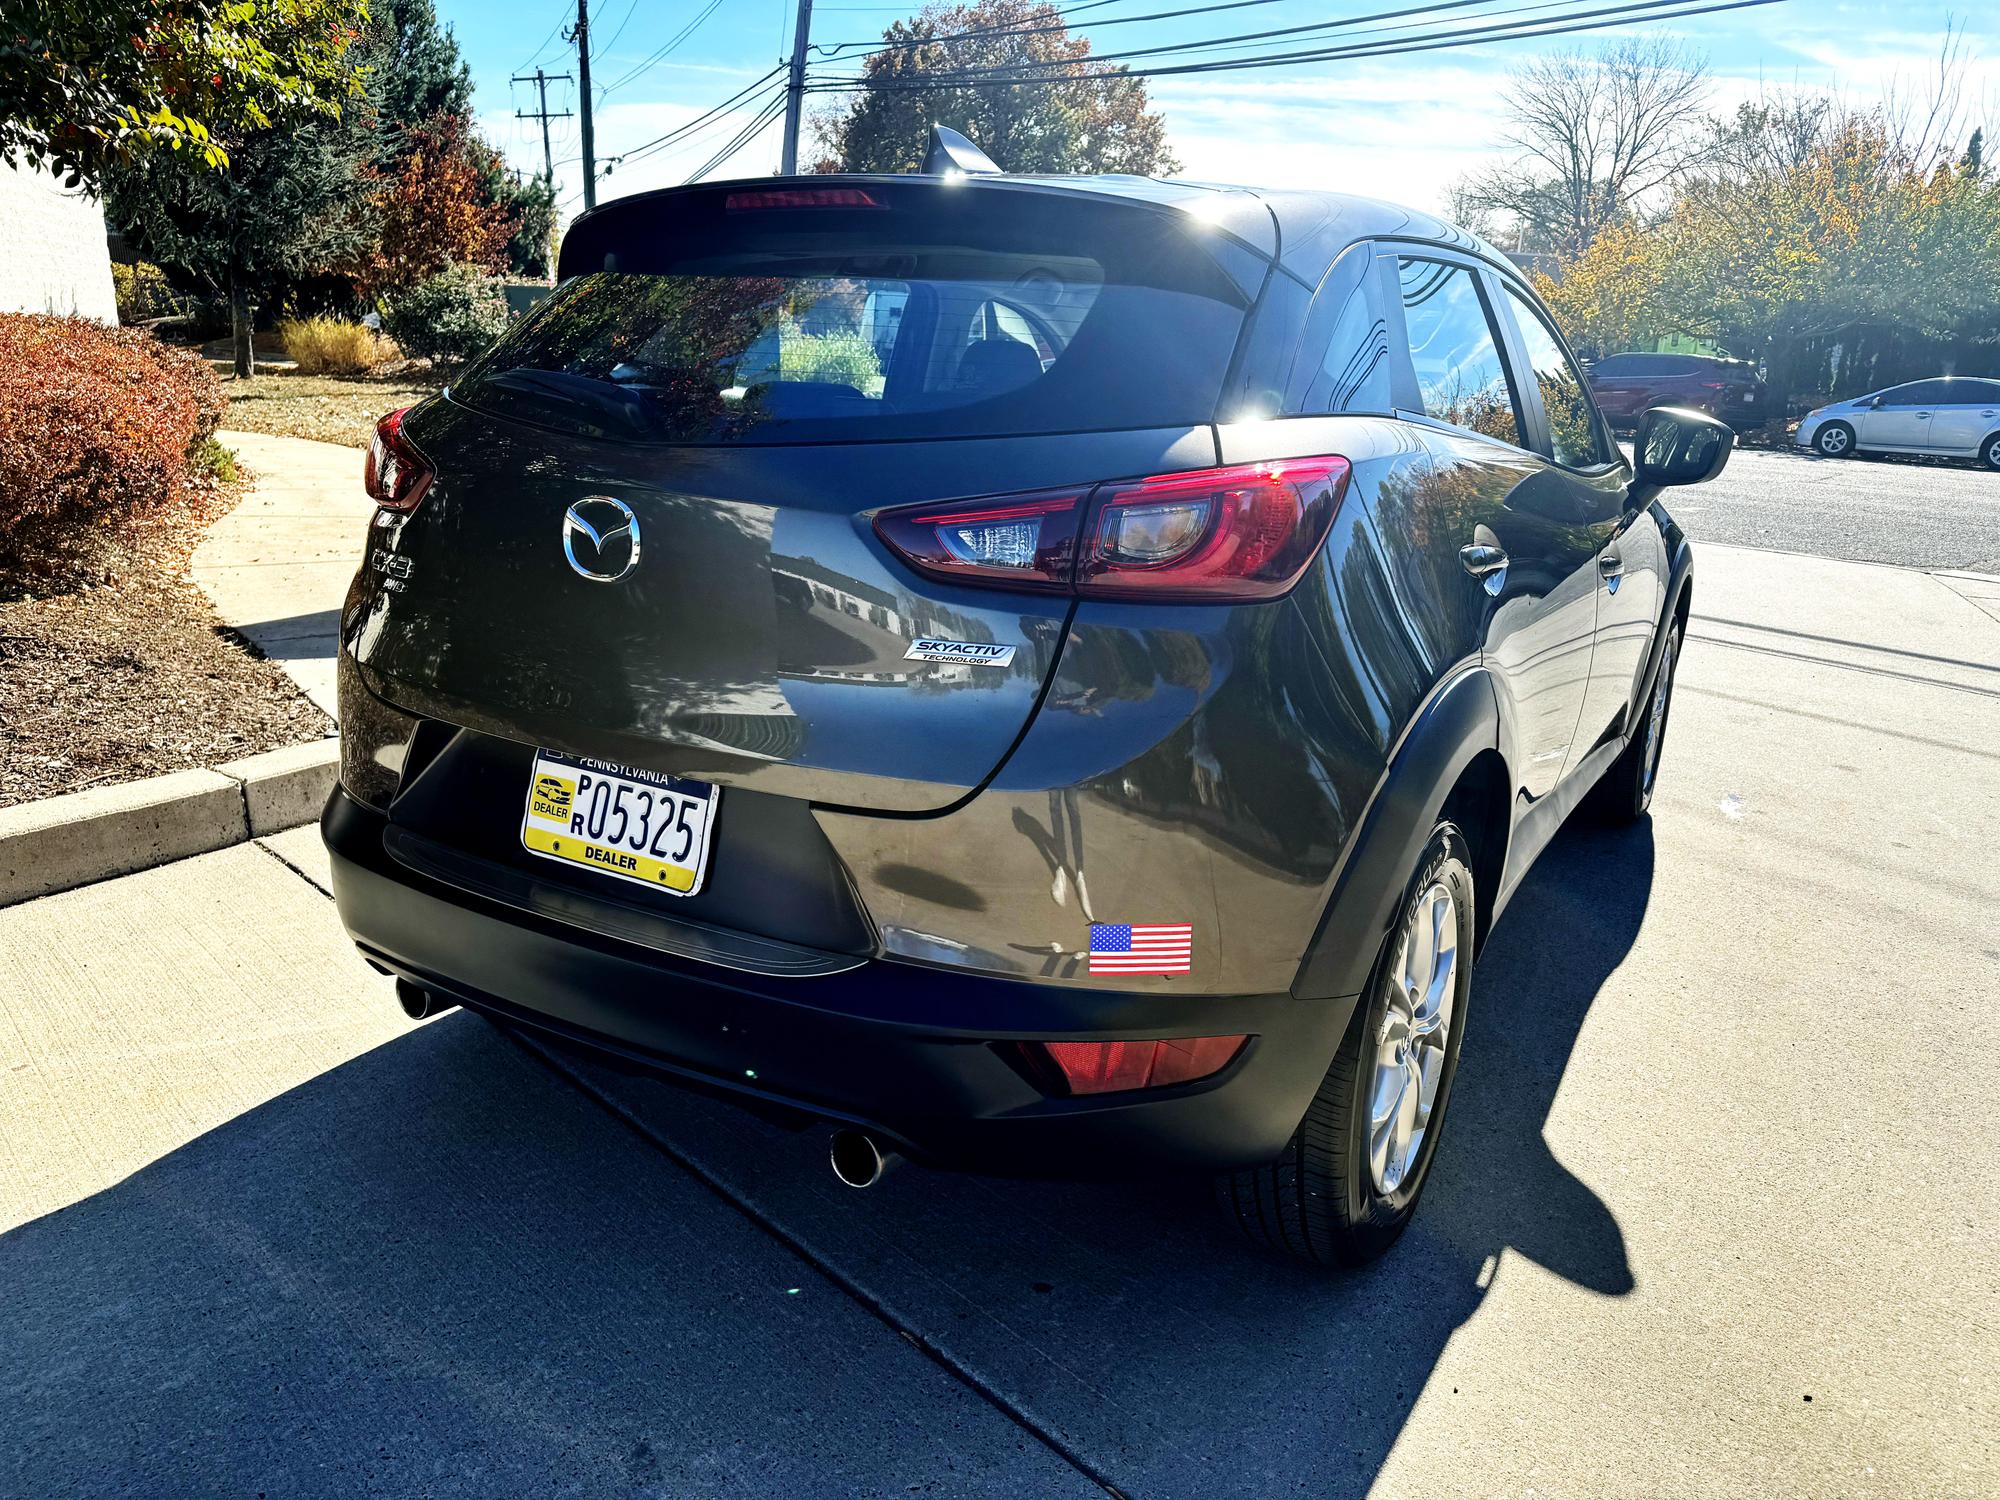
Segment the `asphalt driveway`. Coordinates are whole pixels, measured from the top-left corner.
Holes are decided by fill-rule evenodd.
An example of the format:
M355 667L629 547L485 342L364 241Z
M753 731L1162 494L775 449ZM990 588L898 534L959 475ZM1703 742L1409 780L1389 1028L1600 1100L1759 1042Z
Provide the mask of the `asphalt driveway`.
M1316 1277L1240 1249L1193 1183L1049 1186L899 1170L868 1195L832 1183L819 1134L792 1135L678 1091L506 1038L462 1013L411 1029L340 937L309 830L0 912L0 1482L0 1494L323 1493L1394 1495L1985 1495L2000 1487L2000 1165L1991 1146L2000 1061L1978 1036L1999 987L2000 583L1707 547L1656 815L1635 831L1567 830L1520 894L1480 965L1451 1125L1418 1223L1388 1260L1353 1276Z

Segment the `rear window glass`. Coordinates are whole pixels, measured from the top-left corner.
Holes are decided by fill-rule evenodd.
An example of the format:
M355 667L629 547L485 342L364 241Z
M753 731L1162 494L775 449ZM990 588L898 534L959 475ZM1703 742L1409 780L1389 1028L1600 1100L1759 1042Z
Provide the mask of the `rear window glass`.
M915 210L715 214L668 246L614 251L566 282L453 387L453 398L496 414L591 436L674 443L723 444L1022 434L1192 424L1211 420L1244 314L1242 293L1194 244L1150 221L1141 235L1120 215L1097 225L1019 205L1009 215Z

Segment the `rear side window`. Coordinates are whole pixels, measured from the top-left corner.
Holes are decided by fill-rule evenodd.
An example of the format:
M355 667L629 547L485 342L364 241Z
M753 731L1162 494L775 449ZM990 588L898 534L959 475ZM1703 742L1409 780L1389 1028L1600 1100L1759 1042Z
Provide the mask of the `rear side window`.
M1882 405L1893 407L1913 407L1928 404L1934 399L1931 393L1939 382L1914 382L1893 388L1881 394Z
M1398 262L1406 334L1425 415L1519 446L1523 441L1494 330L1472 273L1458 265L1406 257Z
M1309 382L1299 402L1304 413L1388 413L1394 409L1389 360L1389 333L1370 296L1373 256L1364 245L1348 267L1336 269L1323 296L1331 295L1336 309L1324 320L1325 340L1316 350L1309 344L1302 354L1313 362ZM1318 342L1323 317L1317 309L1308 326L1311 342Z
M1576 468L1593 468L1608 462L1611 456L1586 383L1564 352L1538 309L1510 285L1507 290L1547 418L1553 458L1559 463Z
M673 443L722 444L983 436L1181 425L1211 421L1248 299L1192 241L1159 221L1015 195L973 210L930 189L920 194L871 189L885 201L862 209L739 212L723 205L742 197L760 204L779 195L743 194L673 199L655 237L638 224L522 322L453 388L453 397L483 410L589 436Z
M1662 357L1636 354L1624 354L1610 357L1600 362L1597 367L1598 372L1604 376L1627 378L1638 378L1660 374L1664 363Z

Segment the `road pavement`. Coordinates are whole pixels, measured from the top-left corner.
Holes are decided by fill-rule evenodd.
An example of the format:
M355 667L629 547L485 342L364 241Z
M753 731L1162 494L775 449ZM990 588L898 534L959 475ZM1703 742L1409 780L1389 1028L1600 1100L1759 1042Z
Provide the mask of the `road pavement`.
M1348 1276L1315 1276L1242 1249L1193 1184L1043 1185L899 1169L868 1195L833 1184L820 1133L789 1134L705 1100L507 1038L460 1012L412 1029L341 938L311 829L0 912L0 1479L0 1493L854 1494L1969 1496L2000 1490L2000 1160L1992 1148L2000 1053L1979 1041L1999 980L2000 583L1707 546L1655 815L1635 830L1567 829L1520 893L1479 966L1453 1115L1418 1223L1386 1261Z
M1892 457L1831 460L1808 454L1745 449L1733 454L1723 475L1711 484L1665 495L1665 503L1695 539L1931 569L1955 569L2000 574L2000 474L1966 463Z

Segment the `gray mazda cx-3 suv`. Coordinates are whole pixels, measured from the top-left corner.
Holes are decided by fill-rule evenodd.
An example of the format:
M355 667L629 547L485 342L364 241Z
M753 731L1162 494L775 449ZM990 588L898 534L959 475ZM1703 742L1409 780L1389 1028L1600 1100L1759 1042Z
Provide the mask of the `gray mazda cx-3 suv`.
M1610 440L1569 351L1528 288L1497 252L1437 219L1361 199L1120 178L953 176L775 178L635 195L583 216L564 242L558 289L440 395L382 421L366 475L377 509L341 623L342 778L323 819L343 921L415 1015L456 1003L798 1119L832 1121L835 1170L865 1185L892 1155L1001 1173L1093 1174L1167 1163L1213 1170L1254 1238L1317 1261L1357 1262L1387 1248L1421 1192L1451 1090L1476 952L1534 857L1585 793L1626 819L1647 810L1689 598L1690 548L1655 496L1721 470L1729 429L1695 412L1649 413L1629 464Z

